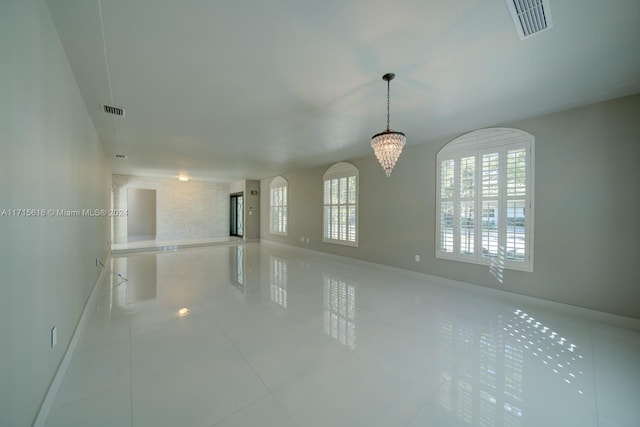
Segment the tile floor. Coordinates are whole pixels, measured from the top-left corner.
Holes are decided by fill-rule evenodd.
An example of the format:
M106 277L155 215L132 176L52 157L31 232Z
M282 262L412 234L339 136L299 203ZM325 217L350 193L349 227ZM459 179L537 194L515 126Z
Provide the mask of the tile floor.
M640 426L640 333L608 326L557 313L484 296L482 292L443 285L442 280L273 245L252 243L235 246L220 246L113 258L109 276L100 285L100 301L86 328L48 420L47 427L276 426L437 426L592 426Z

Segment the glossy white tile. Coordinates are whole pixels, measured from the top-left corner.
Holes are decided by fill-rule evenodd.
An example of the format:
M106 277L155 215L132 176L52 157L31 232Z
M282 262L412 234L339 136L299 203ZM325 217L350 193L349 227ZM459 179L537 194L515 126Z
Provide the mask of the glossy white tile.
M326 426L330 425L339 427L356 426L406 426L414 413L419 409L424 397L386 377L370 366L362 362L352 355L346 355L343 359L308 373L292 381L274 393L298 426Z
M129 325L129 316L123 315L113 314L107 311L96 311L88 322L82 338L79 342L78 349L80 351L89 350L129 339L130 330Z
M496 317L486 330L482 331L460 364L443 364L440 387L412 423L416 426L422 425L431 419L440 419L444 425L456 426L460 425L533 426L548 425L581 426L597 425L590 331L588 323L560 317L551 313L533 310L526 311L514 307L512 313L503 313ZM461 325L449 318L442 323L442 342L438 347L445 353L458 354L456 348L467 347L467 340L456 344L462 335L451 328L450 324Z
M266 388L246 363L236 354L230 352L224 355L219 355L209 361L181 365L175 368L165 370L132 383L132 409L134 426L152 426L156 427L181 425L196 427L209 427L268 393Z
M71 364L57 396L54 407L58 408L73 402L87 398L130 382L130 370L129 341L126 340L88 350L78 351L74 354Z
M131 396L129 384L125 384L102 393L97 394L87 398L53 410L49 417L47 427L64 427L81 426L104 427L131 427Z
M214 427L245 427L249 426L272 427L295 427L294 422L278 401L270 394L252 403L218 423Z
M134 382L161 371L187 364L204 363L216 360L222 357L237 357L236 351L230 341L220 332L212 321L190 321L185 323L174 325L158 331L136 336L131 338L131 377Z
M640 424L640 362L640 333L602 325L593 325L594 364L595 368L595 382L598 404L598 414L610 420L610 423L617 422L627 426L636 426Z
M637 425L640 396L640 340L636 332L600 325L565 313L513 302L513 298L496 293L493 297L473 286L465 287L443 279L275 245L252 243L211 246L114 258L110 266L110 279L101 284L100 299L87 325L49 418L48 427L63 425L101 425L82 421L93 415L105 425L137 427L175 425L210 426L502 426L521 427L547 425L628 427Z
M621 422L614 420L603 415L599 415L598 418L598 427L633 427L636 425L634 424L624 424Z
M234 341L235 346L268 388L274 390L309 371L323 366L341 356L345 350L337 343L328 338L306 331L294 324L286 324L277 329L273 328L259 329L251 336L240 339Z
M436 350L437 330L433 329L432 333L419 336L393 326L389 326L382 329L376 334L362 340L350 353L371 370L383 375L389 382L410 393L420 397L423 401L429 398L436 390L440 383L440 373L443 364L449 364L453 359L445 359Z

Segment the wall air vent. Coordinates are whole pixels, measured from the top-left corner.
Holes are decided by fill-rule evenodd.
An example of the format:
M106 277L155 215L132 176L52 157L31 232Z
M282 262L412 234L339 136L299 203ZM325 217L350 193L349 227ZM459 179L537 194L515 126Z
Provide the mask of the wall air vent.
M517 31L521 40L529 37L534 34L552 27L552 21L550 11L549 0L505 0L509 9Z
M103 105L103 108L104 112L110 114L115 115L120 117L124 117L125 115L125 109L118 107L106 105Z

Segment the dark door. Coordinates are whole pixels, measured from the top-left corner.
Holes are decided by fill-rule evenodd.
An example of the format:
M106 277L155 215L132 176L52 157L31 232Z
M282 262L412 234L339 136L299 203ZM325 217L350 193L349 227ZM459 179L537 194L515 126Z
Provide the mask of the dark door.
M230 235L233 236L243 237L243 231L244 226L243 221L243 193L239 193L230 195Z

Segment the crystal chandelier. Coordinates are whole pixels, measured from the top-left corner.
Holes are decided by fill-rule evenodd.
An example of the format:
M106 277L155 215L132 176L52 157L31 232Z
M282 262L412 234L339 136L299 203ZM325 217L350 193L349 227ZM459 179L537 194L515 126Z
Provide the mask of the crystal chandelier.
M374 135L371 139L371 145L378 160L385 171L387 177L389 177L406 142L406 137L404 133L390 130L389 123L389 114L390 96L389 98L390 83L395 77L395 73L387 73L382 77L387 83L387 127L385 131Z

